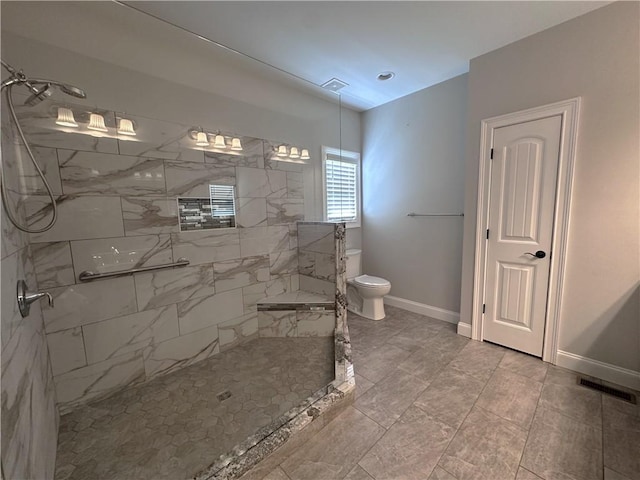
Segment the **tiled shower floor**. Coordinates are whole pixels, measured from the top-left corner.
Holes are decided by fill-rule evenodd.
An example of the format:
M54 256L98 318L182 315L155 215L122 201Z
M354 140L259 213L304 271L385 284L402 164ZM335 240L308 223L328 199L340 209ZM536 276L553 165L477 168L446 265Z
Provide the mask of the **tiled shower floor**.
M333 380L334 376L333 337L315 338L262 338L147 383L127 389L108 398L76 410L61 418L55 479L127 479L166 479L177 480L189 478L239 443Z

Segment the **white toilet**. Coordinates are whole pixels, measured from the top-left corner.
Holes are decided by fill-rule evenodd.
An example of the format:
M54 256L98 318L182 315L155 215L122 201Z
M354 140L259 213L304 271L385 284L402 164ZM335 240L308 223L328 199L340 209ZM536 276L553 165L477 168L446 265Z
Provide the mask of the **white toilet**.
M361 250L357 249L347 249L346 254L347 294L347 309L361 316L374 320L383 320L385 316L383 297L390 292L391 286L390 282L383 278L366 275L361 275Z

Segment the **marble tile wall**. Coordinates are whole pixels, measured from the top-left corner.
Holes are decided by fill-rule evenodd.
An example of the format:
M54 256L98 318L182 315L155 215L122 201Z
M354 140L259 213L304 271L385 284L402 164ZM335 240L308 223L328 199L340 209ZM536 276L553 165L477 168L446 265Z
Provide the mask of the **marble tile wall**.
M259 337L268 337L334 336L337 324L341 333L347 317L344 308L340 308L341 296L346 295L345 244L345 225L322 222L297 222L298 242L297 265L301 290L324 295L336 296L336 310L271 310L258 312ZM296 256L287 254L280 255L275 267L280 266L290 273Z
M316 222L303 222L298 224L298 264L300 289L316 293L332 295L336 290L336 237L335 233L337 225L332 223Z
M258 315L259 337L302 337L315 336L333 336L336 324L335 314L334 310L319 311L285 310L283 311L259 311Z
M16 295L16 282L23 278L31 289L37 289L34 271L34 253L28 244L28 237L13 226L8 220L5 212L1 210L1 299L1 417L2 421L1 434L2 453L1 458L3 478L53 478L56 455L58 420L54 385L40 305L33 303L29 317L22 318L17 308ZM18 142L13 128L8 123L3 101L2 146L3 170L12 202L11 208L22 223L25 219L24 204L15 193L24 191L25 185L35 185L30 168L23 170L24 176L17 175L25 161L18 162L20 157L28 161L25 150ZM35 155L41 154L47 159L51 158L51 149L37 149ZM49 167L44 175L56 175Z
M244 150L238 153L195 147L187 126L130 115L139 134L132 138L118 138L114 132L99 137L53 129L53 106L18 111L29 137L46 159L47 175L59 200L59 219L54 229L30 237L38 283L53 294L56 308L43 307L44 327L49 345L59 406L62 413L128 385L173 371L258 337L257 299L267 296L298 289L297 238L295 224L304 216L303 165L272 161L273 144L260 139L240 136ZM207 196L210 183L236 185L237 228L187 232L179 232L176 196ZM109 272L173 262L182 257L189 259L190 266L84 283L77 281L81 271ZM49 208L42 190L28 184L30 196L24 207L29 221L38 226L46 222ZM113 125L112 113L106 112L107 126Z

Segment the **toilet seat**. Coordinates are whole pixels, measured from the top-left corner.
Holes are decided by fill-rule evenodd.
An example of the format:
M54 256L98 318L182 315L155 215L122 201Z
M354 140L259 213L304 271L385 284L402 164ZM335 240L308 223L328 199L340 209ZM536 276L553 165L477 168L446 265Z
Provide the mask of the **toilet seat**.
M364 274L366 275L361 275L353 279L353 283L361 287L368 288L372 288L385 287L390 286L390 282L383 278L368 275Z

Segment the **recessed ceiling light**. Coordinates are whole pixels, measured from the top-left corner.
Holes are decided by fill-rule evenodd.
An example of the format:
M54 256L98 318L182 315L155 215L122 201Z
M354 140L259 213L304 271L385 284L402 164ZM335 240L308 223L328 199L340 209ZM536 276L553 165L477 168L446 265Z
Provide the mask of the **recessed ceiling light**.
M321 87L331 91L333 92L337 92L348 85L347 83L336 78L332 78L332 79L328 81L321 85Z
M395 73L390 71L380 73L377 77L377 79L381 81L385 81L390 79L394 77L395 75Z

